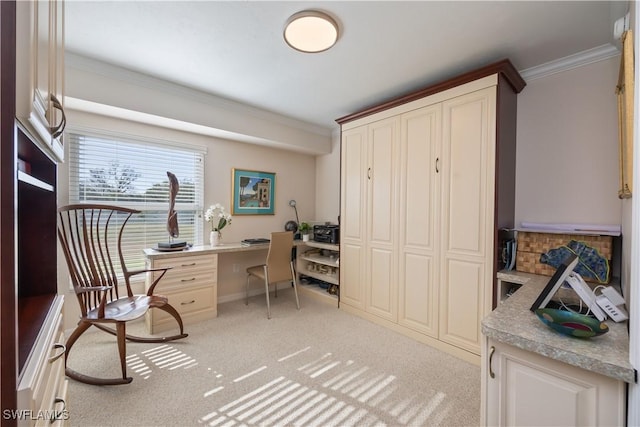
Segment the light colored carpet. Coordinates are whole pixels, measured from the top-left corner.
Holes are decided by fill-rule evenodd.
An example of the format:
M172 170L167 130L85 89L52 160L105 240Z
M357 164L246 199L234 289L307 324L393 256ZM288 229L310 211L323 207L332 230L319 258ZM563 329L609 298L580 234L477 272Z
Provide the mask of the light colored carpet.
M241 300L219 305L218 319L187 326L188 338L162 345L127 343L128 372L134 379L130 385L98 387L69 380L69 397L70 423L74 426L172 425L252 426L479 426L480 404L480 368L319 301L301 296L301 311L296 310L292 290L280 290L277 298L272 298L272 319L267 321L264 295L252 297L248 307ZM77 341L70 355L69 366L84 373L107 377L118 377L119 368L115 338L92 327ZM128 328L131 333L145 331L139 323Z

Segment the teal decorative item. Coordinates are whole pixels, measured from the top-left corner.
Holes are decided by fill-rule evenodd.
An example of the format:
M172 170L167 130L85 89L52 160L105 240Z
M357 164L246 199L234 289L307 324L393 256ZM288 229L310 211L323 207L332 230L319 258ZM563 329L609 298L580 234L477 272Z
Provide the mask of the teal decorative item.
M568 311L548 308L535 309L535 313L541 321L554 330L565 335L582 338L588 338L606 333L610 330L607 325L596 318Z
M579 258L579 263L575 269L582 277L587 278L595 279L602 283L608 283L609 277L609 263L607 259L601 255L596 248L591 247L585 243L571 240L567 245L552 249L540 256L540 262L557 268L570 254L576 254Z

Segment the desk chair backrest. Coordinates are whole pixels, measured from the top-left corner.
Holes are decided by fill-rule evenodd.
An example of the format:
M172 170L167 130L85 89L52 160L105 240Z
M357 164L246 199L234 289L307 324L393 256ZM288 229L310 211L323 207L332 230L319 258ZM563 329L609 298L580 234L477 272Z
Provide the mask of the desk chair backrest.
M98 305L103 291L98 290L99 287L110 287L108 301L119 300L119 280L118 275L121 270L129 297L133 296L129 283L130 274L126 267L121 246L124 227L132 215L140 211L121 207L106 205L86 205L82 204L65 206L58 209L59 220L58 227L58 236L61 243L74 289L84 316ZM95 288L95 291L85 292L88 288Z
M266 263L268 269L269 283L274 283L292 280L291 261L291 257L293 245L293 233L289 231L272 232L270 244L268 253Z

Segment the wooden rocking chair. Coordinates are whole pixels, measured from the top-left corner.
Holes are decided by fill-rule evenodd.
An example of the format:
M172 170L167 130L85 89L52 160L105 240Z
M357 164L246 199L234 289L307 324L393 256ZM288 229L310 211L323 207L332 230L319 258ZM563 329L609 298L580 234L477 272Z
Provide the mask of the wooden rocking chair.
M129 384L133 378L126 375L126 341L157 343L179 339L189 336L184 333L182 320L178 312L168 302L166 297L153 294L156 285L168 269L140 270L127 270L121 246L124 227L134 213L140 211L115 206L82 204L62 207L58 209L59 220L58 229L58 236L62 246L75 292L81 309L81 317L78 325L66 342L65 366L72 347L78 338L89 328L93 326L116 336L122 373L122 378L105 379L88 376L66 367L66 375L83 383L99 385ZM179 326L180 333L169 337L139 337L126 334L126 322L140 318L151 308L155 308L165 311L175 318ZM130 278L135 275L145 273L151 271L163 271L151 285L146 295L134 295L130 285ZM122 281L118 276L117 267L119 263L127 295L120 296ZM106 325L115 324L115 329Z

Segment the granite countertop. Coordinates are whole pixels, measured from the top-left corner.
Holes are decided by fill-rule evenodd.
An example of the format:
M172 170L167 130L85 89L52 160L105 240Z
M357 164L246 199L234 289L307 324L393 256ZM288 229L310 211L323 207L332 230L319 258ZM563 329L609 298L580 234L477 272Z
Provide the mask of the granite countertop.
M631 383L635 382L635 371L629 361L629 341L627 322L617 323L610 319L605 320L610 330L603 335L587 339L576 338L563 335L543 324L534 313L529 310L531 306L549 280L549 277L517 272L500 272L497 277L503 281L524 284L513 295L498 305L496 309L483 319L481 330L484 335L502 343L507 344L619 380ZM558 292L572 292L574 291L562 289Z

